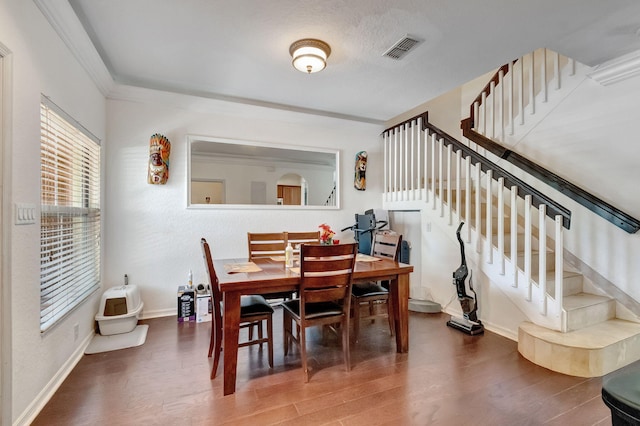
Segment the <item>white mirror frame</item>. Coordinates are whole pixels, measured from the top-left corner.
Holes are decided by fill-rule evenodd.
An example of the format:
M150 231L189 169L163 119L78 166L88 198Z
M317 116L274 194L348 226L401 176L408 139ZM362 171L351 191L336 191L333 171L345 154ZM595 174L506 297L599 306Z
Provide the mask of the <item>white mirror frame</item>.
M299 209L308 210L340 210L340 151L338 150L291 145L278 144L262 142L221 138L208 136L194 135L187 135L187 173L186 204L188 209L243 209L280 210L284 209L295 210ZM314 152L326 154L334 154L336 162L335 169L335 205L289 205L267 204L196 204L191 202L192 182L192 144L195 142L209 142L257 147L273 148L293 151Z

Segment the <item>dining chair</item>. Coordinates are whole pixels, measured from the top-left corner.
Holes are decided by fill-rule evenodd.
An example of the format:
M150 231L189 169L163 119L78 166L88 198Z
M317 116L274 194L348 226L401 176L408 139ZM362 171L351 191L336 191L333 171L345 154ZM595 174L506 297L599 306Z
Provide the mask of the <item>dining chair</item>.
M388 285L385 287L384 283L375 282L362 283L354 284L352 288L352 301L354 332L353 335L355 341L358 342L360 321L365 319L369 319L373 321L378 317L387 318L389 324L391 336L393 335L395 323L394 322L393 304L388 301L390 296ZM382 258L389 258L397 261L400 247L402 239L402 235L393 232L385 231L380 231L374 235L372 251L372 256ZM368 315L362 315L362 307L368 307ZM380 308L381 304L386 304L386 309L380 313Z
M320 231L313 231L311 232L285 232L286 236L286 243L291 243L294 250L294 255L299 255L300 247L299 249L300 244L307 243L319 243L320 239Z
M287 355L291 343L296 342L300 348L304 378L305 383L309 381L309 373L306 346L306 328L313 326L327 326L341 336L343 354L346 370L350 372L349 331L349 319L352 279L357 251L357 244L324 245L302 244L300 248L300 275L299 298L283 302L284 354ZM292 326L295 321L297 328L295 333Z
M285 251L287 244L287 232L271 233L256 233L248 232L247 236L249 259L251 261L259 258L274 257L284 257ZM294 292L291 291L287 292L283 292L264 294L265 299L271 300L278 299L283 299L285 300L293 298Z
M279 256L283 256L286 245L286 232L272 233L256 233L248 232L247 236L249 259L251 262L257 258Z
M262 344L266 343L268 347L268 358L269 366L273 369L273 338L272 319L274 310L264 297L257 295L242 295L240 302L241 306L240 315L240 329L248 327L248 341L238 342L238 348L258 344L262 349ZM201 238L201 244L204 262L209 278L209 282L212 293L212 308L213 314L208 357L214 357L210 378L214 379L217 373L222 345L222 335L223 331L222 310L223 306L221 293L219 288L217 275L214 268L209 245L205 238ZM258 330L257 338L253 338L253 329L256 325ZM266 323L267 338L265 338L263 332L263 322Z

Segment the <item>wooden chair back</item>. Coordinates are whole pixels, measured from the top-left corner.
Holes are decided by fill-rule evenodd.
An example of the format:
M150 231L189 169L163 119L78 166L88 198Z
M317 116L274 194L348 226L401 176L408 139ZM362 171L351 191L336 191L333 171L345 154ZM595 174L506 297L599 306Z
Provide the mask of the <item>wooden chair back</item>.
M205 238L201 238L201 245L203 256L211 291L212 301L212 309L213 323L216 328L222 329L221 303L222 301L221 293L219 289L219 284L216 272L213 265L213 262L209 245Z
M294 254L299 254L300 248L300 244L319 243L320 239L320 231L314 231L312 232L286 232L286 243L291 243L294 250Z
M345 311L349 312L352 281L352 275L354 268L358 245L354 244L324 245L301 244L300 267L301 281L300 285L301 317L304 318L304 308L306 303L315 303L342 300L345 306Z
M275 233L252 233L247 233L248 246L249 260L253 260L262 257L283 256L287 244L286 241L287 237L285 232Z
M211 357L213 352L215 351L214 361L210 377L211 379L215 378L218 369L220 349L222 345L222 338L223 328L221 304L222 300L217 275L214 267L209 245L205 238L201 238L201 246L206 269L211 291L212 318L210 344L208 356Z
M399 249L401 245L402 235L400 234L388 232L379 232L374 235L374 241L372 251L372 256L376 257L392 259L398 261Z

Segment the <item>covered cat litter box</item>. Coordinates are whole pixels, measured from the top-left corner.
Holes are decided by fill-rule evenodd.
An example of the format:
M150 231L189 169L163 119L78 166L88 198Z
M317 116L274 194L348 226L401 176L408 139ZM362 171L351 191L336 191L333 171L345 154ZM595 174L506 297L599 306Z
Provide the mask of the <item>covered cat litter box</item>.
M105 291L102 297L99 310L95 317L98 322L101 335L111 335L131 332L137 325L138 319L143 307L138 288L136 285L123 285L123 286L111 288Z
M96 334L85 350L85 354L92 354L134 347L141 345L145 342L148 328L147 324L137 325L143 306L138 287L134 285L125 285L108 289L103 294L98 312L95 317L99 327L100 334Z

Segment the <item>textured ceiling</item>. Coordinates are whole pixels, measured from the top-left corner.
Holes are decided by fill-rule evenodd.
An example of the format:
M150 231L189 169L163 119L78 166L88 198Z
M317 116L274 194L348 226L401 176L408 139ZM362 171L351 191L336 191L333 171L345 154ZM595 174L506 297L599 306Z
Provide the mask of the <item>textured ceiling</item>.
M494 0L254 0L69 0L35 0L44 12L70 6L82 25L61 29L69 36L84 28L112 78L117 83L349 117L369 121L388 120L536 48L547 47L591 66L639 49L640 3L636 0L556 0L516 1ZM306 76L292 67L288 49L291 43L302 38L319 38L330 44L332 51L326 70ZM385 51L406 34L425 40L399 62L382 56Z

